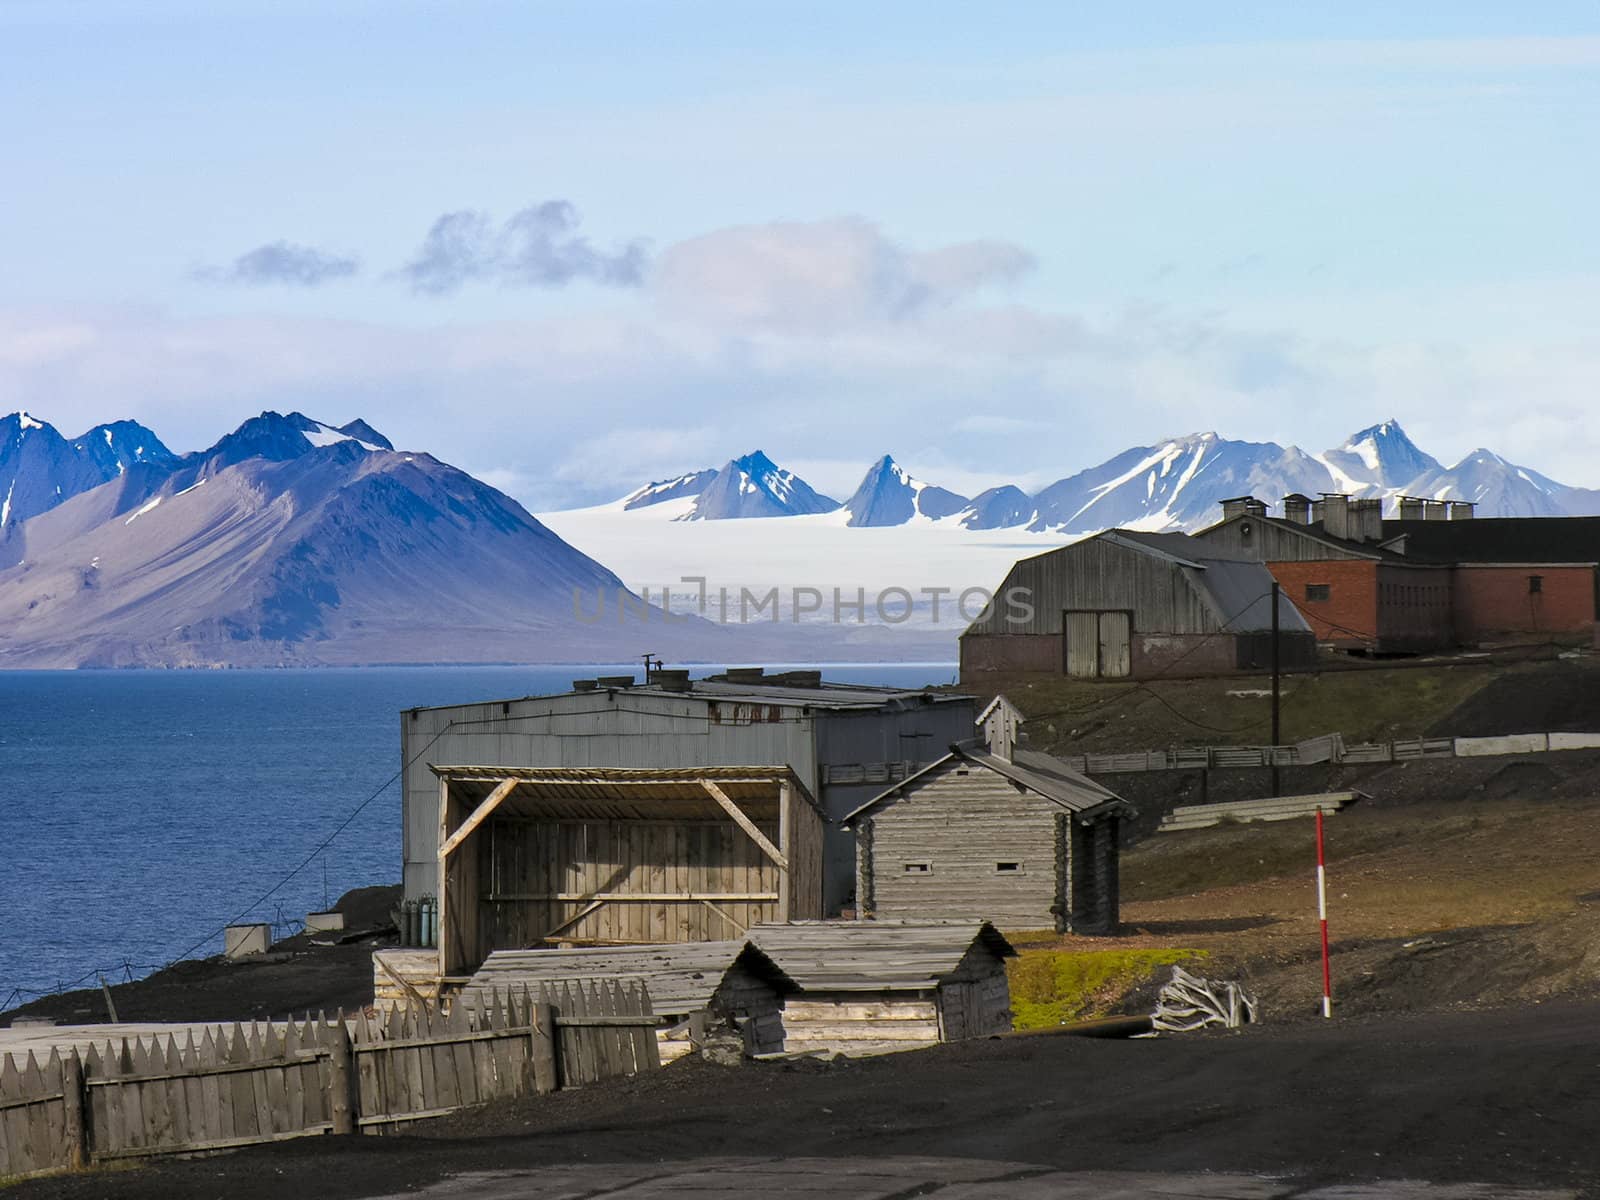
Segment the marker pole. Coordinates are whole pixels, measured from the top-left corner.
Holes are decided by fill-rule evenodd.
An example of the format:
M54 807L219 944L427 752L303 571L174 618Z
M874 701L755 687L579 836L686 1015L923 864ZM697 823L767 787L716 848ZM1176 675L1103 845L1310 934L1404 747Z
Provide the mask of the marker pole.
M1331 1019L1331 978L1327 918L1324 843L1324 813L1319 807L1316 814L1317 870L1317 884L1323 982L1322 1011L1325 1019Z

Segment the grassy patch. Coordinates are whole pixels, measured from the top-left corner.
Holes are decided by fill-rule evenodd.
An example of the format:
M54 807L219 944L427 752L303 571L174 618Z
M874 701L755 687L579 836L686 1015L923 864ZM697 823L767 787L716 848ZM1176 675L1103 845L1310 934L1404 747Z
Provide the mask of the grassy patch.
M1016 1029L1044 1028L1106 1014L1126 992L1150 980L1161 968L1206 958L1206 952L1192 949L1136 949L1077 952L1028 948L1009 964L1008 974Z

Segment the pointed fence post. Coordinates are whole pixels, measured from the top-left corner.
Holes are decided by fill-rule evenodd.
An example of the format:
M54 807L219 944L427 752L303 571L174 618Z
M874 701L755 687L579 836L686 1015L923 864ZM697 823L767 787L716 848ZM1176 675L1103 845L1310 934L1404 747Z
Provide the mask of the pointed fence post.
M82 1064L75 1048L71 1050L61 1064L64 1113L64 1135L68 1156L68 1166L73 1169L84 1169L89 1163L88 1129L85 1118L86 1090L84 1086Z
M333 1135L354 1134L357 1130L357 1101L354 1089L355 1077L352 1047L348 1028L341 1011L332 1030L329 1044L330 1054L330 1115Z
M532 1006L531 1037L531 1058L536 1094L546 1094L556 1091L558 1084L554 1006L542 1000Z

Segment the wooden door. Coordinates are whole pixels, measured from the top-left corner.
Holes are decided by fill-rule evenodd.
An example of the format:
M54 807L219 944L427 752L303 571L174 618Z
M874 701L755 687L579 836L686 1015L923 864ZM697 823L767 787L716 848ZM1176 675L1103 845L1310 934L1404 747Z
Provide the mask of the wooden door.
M1113 678L1128 677L1131 669L1130 637L1131 633L1130 615L1123 611L1108 611L1099 614L1098 629L1098 646L1099 672L1102 677Z
M1097 613L1090 611L1068 611L1063 614L1064 646L1066 674L1071 677L1082 678L1093 678L1099 675L1099 646L1100 638Z

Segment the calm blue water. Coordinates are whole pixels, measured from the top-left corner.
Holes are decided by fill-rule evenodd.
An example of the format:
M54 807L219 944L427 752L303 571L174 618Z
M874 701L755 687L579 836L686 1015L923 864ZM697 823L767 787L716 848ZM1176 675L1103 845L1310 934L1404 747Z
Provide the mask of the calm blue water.
M18 987L26 994L91 983L97 968L114 980L144 973L179 956L220 952L220 927L235 920L298 920L354 887L400 880L399 710L563 690L573 678L634 668L565 666L287 671L0 672L0 1011ZM886 665L827 667L828 679L899 686L952 682L953 665ZM258 904L368 797L373 800L302 873Z

